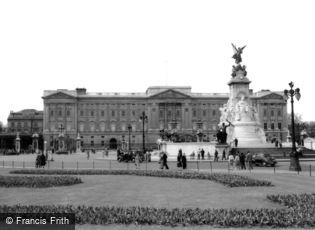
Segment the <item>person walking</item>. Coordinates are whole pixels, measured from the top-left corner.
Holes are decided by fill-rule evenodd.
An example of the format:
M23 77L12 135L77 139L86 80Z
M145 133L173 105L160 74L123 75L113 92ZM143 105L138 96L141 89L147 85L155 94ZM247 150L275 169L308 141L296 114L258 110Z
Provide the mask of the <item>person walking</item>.
M237 149L238 143L238 139L236 137L234 140L234 144Z
M140 169L140 156L138 152L137 152L135 156L135 163L136 169Z
M201 159L204 160L205 152L203 148L202 148L200 152L201 152Z
M236 169L240 169L240 158L239 153L238 151L234 159L234 168Z
M178 168L182 168L182 151L183 150L179 149L177 159L177 166Z
M246 161L247 167L249 170L253 169L252 162L252 154L248 151L246 155Z
M241 170L245 169L246 171L245 160L245 154L242 152L240 155L240 164Z
M182 157L182 165L183 169L186 169L187 167L187 161L185 153L184 153Z
M229 154L228 158L229 164L231 169L233 169L234 163L234 156L231 154Z
M224 160L228 160L226 158L226 154L225 150L223 150L222 157L222 161Z
M218 161L218 152L219 151L215 150L215 155L214 153L215 157L214 155L214 161Z
M165 151L162 156L162 169L164 169L164 166L168 171L169 168L167 164L167 155Z

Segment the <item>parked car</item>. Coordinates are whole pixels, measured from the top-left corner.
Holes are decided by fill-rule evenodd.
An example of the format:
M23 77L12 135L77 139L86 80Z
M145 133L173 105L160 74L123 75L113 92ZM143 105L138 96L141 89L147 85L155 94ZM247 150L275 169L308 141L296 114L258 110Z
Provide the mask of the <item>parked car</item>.
M273 158L270 154L266 153L256 153L258 154L254 154L252 159L253 159L252 161L254 165L259 166L267 166L265 167L269 166L274 167L277 163L277 162L274 157Z

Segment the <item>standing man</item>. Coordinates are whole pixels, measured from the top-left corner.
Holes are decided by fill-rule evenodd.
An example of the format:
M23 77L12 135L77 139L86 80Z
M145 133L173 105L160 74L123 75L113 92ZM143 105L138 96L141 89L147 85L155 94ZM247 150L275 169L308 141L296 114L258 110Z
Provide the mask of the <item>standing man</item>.
M238 145L238 139L236 137L234 140L235 147L239 146Z
M164 166L168 171L169 168L167 164L167 155L165 151L162 156L162 169L164 169Z
M252 162L252 154L248 151L246 155L246 160L247 166L249 170L253 169Z

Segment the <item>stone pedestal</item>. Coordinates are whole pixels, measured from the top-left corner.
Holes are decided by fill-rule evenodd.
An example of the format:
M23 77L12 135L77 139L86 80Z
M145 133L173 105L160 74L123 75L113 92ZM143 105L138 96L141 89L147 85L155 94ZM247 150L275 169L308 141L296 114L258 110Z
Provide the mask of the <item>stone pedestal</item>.
M225 155L226 159L227 159L230 148L230 145L226 144L216 144L215 147L216 151L217 149L218 154L218 158L221 159L222 159L223 153L225 150Z
M17 153L20 153L21 148L20 141L19 133L17 133L17 136L15 142L15 149Z

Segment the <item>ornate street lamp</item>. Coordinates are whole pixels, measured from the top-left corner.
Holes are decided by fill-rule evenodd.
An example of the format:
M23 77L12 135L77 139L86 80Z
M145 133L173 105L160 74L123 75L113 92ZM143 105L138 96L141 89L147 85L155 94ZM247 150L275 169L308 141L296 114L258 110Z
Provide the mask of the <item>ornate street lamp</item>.
M128 147L129 153L131 150L131 136L132 126L129 124L127 128L128 128L129 142Z
M144 111L143 111L141 116L140 117L140 121L142 121L142 125L143 129L142 128L143 136L143 154L145 154L145 121L147 121L148 117L146 116Z
M294 115L294 95L298 101L299 100L301 96L300 94L300 90L299 88L293 89L294 85L293 82L291 82L289 83L290 89L288 90L284 90L284 95L286 100L289 100L287 99L291 98L291 117L292 137L292 151L290 154L290 165L289 170L296 171L301 171L301 167L299 161L299 154L296 150L295 130Z

